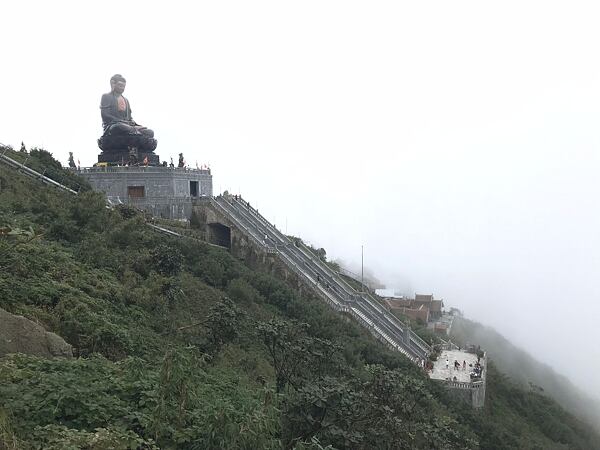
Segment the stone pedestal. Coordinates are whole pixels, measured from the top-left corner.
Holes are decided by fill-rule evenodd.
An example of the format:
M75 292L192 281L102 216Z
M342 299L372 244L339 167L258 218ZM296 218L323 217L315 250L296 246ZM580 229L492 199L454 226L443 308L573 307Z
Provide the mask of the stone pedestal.
M147 165L154 166L160 165L159 156L151 152L138 151L137 155L126 148L125 150L104 151L98 155L98 163L107 163L110 165L145 165L145 157L148 161Z
M136 132L121 134L111 134L112 127L111 127L105 134L98 139L98 145L102 152L98 158L98 162L107 163L110 165L145 165L158 166L160 163L158 155L153 154L157 146L157 140L153 138L153 133L150 129L143 132Z

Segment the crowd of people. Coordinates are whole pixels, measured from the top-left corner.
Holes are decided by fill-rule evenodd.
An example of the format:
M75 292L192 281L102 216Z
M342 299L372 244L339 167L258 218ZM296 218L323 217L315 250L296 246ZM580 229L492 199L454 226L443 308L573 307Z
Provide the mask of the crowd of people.
M471 380L479 378L481 378L483 373L483 366L480 362L480 358L478 355L478 359L470 373L470 376Z
M469 376L471 380L476 380L482 377L484 367L481 363L480 357L479 355L476 362L467 364L466 360L462 360L462 364L457 360L455 358L453 365L455 371L466 371L469 367ZM447 356L446 361L446 369L450 369L450 361ZM456 381L457 377L455 375L452 379Z

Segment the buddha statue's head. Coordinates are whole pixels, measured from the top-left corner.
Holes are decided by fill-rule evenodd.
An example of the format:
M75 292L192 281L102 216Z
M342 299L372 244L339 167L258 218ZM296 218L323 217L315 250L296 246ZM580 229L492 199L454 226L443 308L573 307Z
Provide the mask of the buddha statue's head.
M111 92L121 95L124 91L126 86L126 82L125 78L121 75L120 74L116 74L111 77L110 82L111 88Z

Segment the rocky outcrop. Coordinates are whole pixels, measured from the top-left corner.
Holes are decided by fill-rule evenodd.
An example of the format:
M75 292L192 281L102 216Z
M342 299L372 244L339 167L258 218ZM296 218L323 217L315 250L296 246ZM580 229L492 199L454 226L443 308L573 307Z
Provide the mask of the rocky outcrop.
M0 308L0 358L10 353L21 353L45 357L62 357L71 358L73 355L72 346L59 336L57 334L46 331L42 326L22 316L14 315Z

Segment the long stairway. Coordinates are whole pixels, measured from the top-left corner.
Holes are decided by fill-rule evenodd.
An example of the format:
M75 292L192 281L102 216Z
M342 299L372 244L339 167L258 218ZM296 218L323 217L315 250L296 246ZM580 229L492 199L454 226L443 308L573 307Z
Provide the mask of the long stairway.
M415 334L409 327L387 311L371 293L357 291L351 286L336 272L318 258L301 242L294 242L278 230L244 200L231 196L217 196L212 199L213 206L232 220L255 244L264 248L268 253L277 254L285 264L312 286L323 300L337 311L349 313L362 325L368 328L370 332L387 345L399 351L416 362L427 358L431 351L431 347Z

